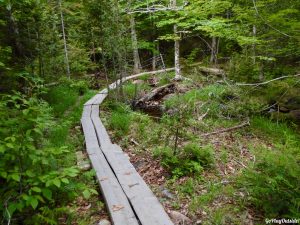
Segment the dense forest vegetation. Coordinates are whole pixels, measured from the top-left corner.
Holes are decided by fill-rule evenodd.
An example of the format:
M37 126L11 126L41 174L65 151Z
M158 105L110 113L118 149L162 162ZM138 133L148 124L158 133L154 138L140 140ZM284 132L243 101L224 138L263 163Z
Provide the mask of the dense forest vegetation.
M122 82L117 89L111 92L100 113L114 141L120 144L130 156L133 163L168 211L175 211L188 217L191 224L264 224L266 218L300 219L300 142L299 135L300 113L300 1L294 0L157 0L132 0L128 1L76 0L39 1L33 0L0 0L0 183L0 202L1 224L97 224L101 218L107 218L103 199L99 198L99 192L93 170L84 170L78 163L78 152L84 151L84 140L80 126L82 105L100 89L106 87L115 80L133 74L175 67L173 71L155 75L147 74L134 81ZM164 95L152 100L148 95L163 89Z

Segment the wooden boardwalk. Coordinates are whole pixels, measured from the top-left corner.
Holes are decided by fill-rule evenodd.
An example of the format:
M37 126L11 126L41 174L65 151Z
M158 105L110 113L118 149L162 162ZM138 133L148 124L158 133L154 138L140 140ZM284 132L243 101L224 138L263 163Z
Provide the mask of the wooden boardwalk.
M163 207L134 167L130 162L128 157L118 145L112 143L110 138L99 116L99 107L108 94L108 90L104 89L84 104L84 107L81 122L85 138L87 152L93 167L96 172L98 182L106 203L107 208L110 214L111 220L114 225L174 225ZM123 82L143 75L166 72L166 70L158 70L160 71L142 73L123 78ZM109 86L109 89L115 89L121 81L118 80ZM167 71L175 70L174 68L168 69Z

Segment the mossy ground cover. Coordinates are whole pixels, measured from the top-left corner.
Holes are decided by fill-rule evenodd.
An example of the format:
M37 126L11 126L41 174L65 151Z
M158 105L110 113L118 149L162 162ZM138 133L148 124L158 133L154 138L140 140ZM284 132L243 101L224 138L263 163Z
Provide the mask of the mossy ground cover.
M264 218L294 218L299 217L299 173L300 146L299 139L299 129L292 121L275 119L261 111L267 106L271 94L267 95L263 89L242 88L220 82L216 82L218 78L211 78L191 71L185 75L193 81L182 81L176 85L183 91L170 95L164 102L165 113L159 120L139 111L133 111L130 107L133 89L136 97L142 96L150 90L145 78L133 88L131 82L125 83L123 88L125 92L122 98L115 98L117 92L111 94L110 98L103 105L101 116L109 129L114 141L121 145L130 156L132 161L144 178L160 198L166 208L180 211L190 217L195 223L210 224L264 224ZM249 121L251 125L227 132L204 136L203 135L211 132L236 126L245 122ZM172 73L164 75L158 75L160 81L159 86L171 81ZM172 199L165 195L161 190L167 188L173 195Z

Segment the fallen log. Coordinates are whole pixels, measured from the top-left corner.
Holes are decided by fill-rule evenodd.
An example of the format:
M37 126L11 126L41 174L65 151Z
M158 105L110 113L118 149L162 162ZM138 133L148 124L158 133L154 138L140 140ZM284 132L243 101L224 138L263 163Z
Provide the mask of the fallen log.
M150 92L139 99L132 102L132 108L135 110L140 110L154 117L158 117L158 118L162 116L165 109L164 109L163 105L160 104L161 99L163 99L163 97L167 95L175 92L176 87L174 83L164 85L160 87L156 88Z
M141 102L156 101L161 99L166 95L172 93L174 93L175 89L175 84L173 83L169 84L167 84L160 87L154 89L150 92L141 98L137 101L137 104Z
M245 122L239 125L232 127L224 129L223 129L209 133L202 134L201 137L206 137L212 135L223 133L228 132L241 128L245 127L250 125L250 122L248 121L246 122Z
M214 68L202 67L198 67L199 70L203 72L212 74L217 75L224 75L225 73L225 71L221 69Z

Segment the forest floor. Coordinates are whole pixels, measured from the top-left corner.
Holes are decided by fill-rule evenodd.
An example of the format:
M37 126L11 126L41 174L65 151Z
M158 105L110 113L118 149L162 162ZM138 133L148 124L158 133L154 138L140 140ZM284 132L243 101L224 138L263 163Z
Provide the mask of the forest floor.
M293 140L299 138L297 131L284 123L273 121L259 113L255 113L263 104L258 101L260 94L253 98L249 99L249 92L243 94L240 89L236 89L217 82L219 78L209 79L204 75L191 76L192 81L184 81L175 83L175 93L169 93L161 99L146 104L159 106L158 109L163 109L162 115L147 113L132 108L133 103L157 87L170 83L173 75L171 73L152 77L145 76L134 81L125 82L121 91L112 93L109 99L103 105L100 115L109 131L113 141L121 145L128 154L132 163L154 192L169 213L173 215L179 213L186 216L191 220L191 224L264 224L265 216L263 211L253 203L252 189L246 187L256 185L254 170L254 165L263 160L262 151L276 151L282 148L294 148L294 142L289 143L289 139ZM224 129L229 129L224 132L219 132ZM119 98L121 92L123 97Z

